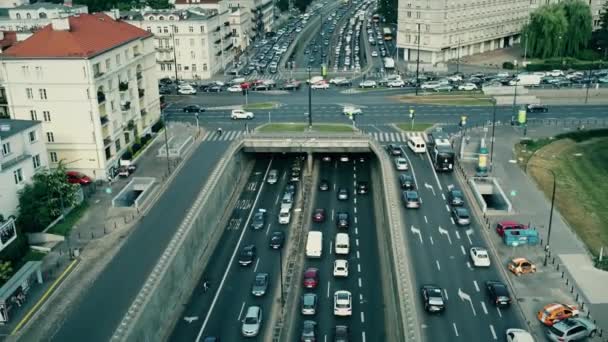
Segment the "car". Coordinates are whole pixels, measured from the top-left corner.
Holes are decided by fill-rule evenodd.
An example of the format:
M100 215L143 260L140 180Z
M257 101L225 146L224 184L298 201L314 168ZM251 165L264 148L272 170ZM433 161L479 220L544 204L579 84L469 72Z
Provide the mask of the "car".
M349 340L350 333L349 331L349 327L345 325L337 325L334 330L334 336L333 341L336 342L348 342Z
M341 155L339 158L340 162L348 162L349 160L349 159L348 155Z
M285 239L285 235L284 232L280 231L273 231L271 235L270 236L269 243L269 247L273 249L281 249L283 245Z
M259 297L265 295L267 291L269 283L269 274L267 273L256 273L254 279L254 281L252 285L252 289L251 291L252 295Z
M298 169L292 169L290 175L290 180L294 182L296 182L300 180L300 170Z
M432 89L435 91L438 92L450 92L453 90L453 86L445 84L443 84L438 86Z
M401 188L405 190L414 190L416 186L415 185L414 177L409 174L402 174L399 176L399 180Z
M186 85L178 87L178 94L183 95L193 95L197 93L195 88L191 87L193 86Z
M496 231L499 236L503 237L505 233L506 230L517 229L526 229L529 227L516 221L509 220L505 220L500 222L499 222L496 227Z
M262 320L262 311L261 307L257 306L249 306L245 312L246 313L242 322L242 335L246 337L254 337L258 335L260 331Z
M591 338L595 337L597 331L597 327L591 320L581 317L577 317L573 318L568 318L555 323L554 325L546 329L546 336L550 341L563 342L585 340L587 337Z
M68 183L73 184L87 185L92 183L92 179L84 174L80 172L76 171L67 171L66 174L67 179Z
M319 183L319 190L322 191L328 191L329 189L329 182L326 180L322 179Z
M537 104L528 104L526 107L526 111L529 113L536 113L540 112L543 113L548 112L548 107L547 105Z
M313 217L313 221L316 222L324 222L325 220L325 209L319 208L318 208L314 210Z
M227 88L228 93L229 92L232 92L237 93L242 91L244 89L239 85L233 85Z
M304 315L315 315L316 313L317 301L317 295L313 293L306 293L302 296L301 307L301 313Z
M203 338L203 342L220 342L220 341L219 337L211 336L207 336Z
M398 145L393 144L389 144L387 147L387 149L392 156L401 156L402 154L402 150L400 146Z
M369 183L365 181L361 181L357 182L357 187L356 185L357 193L360 194L367 194L369 191Z
M463 207L453 207L451 211L452 217L454 221L457 225L463 226L467 226L470 225L471 221L470 216L468 209L467 209Z
M254 114L251 112L246 111L239 109L233 109L231 113L231 119L235 120L238 119L252 119L254 118Z
M296 187L296 183L292 182L288 182L285 187L285 193L291 194L291 196L295 196Z
M136 171L137 167L135 164L130 164L128 165L122 165L118 168L117 175L122 178L126 178Z
M343 114L346 115L358 115L362 114L362 109L358 107L350 106L345 106L343 109Z
M214 92L218 93L222 91L223 87L224 86L217 84L213 84L215 85L212 85L206 89L206 92Z
M437 81L429 81L421 84L420 87L422 89L428 89L433 90L438 87L442 85L443 84Z
M278 180L278 170L274 169L271 169L269 172L266 180L268 184L276 184Z
M329 89L329 84L323 81L322 82L318 82L311 85L311 89Z
M506 285L499 281L486 281L485 284L487 293L492 302L498 307L506 307L510 305L512 300Z
M458 90L469 91L477 90L478 88L476 84L472 83L466 83L458 86Z
M519 276L523 274L534 273L536 272L536 266L532 262L527 259L522 257L517 257L519 258L514 258L509 262L507 267L511 272L517 276Z
M251 244L243 247L240 252L239 255L238 261L241 266L248 266L252 264L255 260L256 258L256 249L255 245Z
M333 78L329 80L329 83L332 84L336 85L336 84L347 80L346 78L342 77L335 77L337 78Z
M345 188L339 188L337 194L337 199L340 200L348 200L349 196L349 193L347 189Z
M418 195L417 191L411 190L407 190L409 191L403 191L402 193L402 197L404 204L406 208L411 208L416 209L420 207L420 199Z
M336 259L334 262L334 268L333 273L334 277L348 277L348 261L343 259Z
M337 212L336 215L336 224L337 228L342 228L347 229L349 226L349 214L346 212Z
M320 273L318 268L310 267L304 271L303 278L303 284L304 288L312 289L316 288L319 282L319 279Z
M300 89L301 85L301 83L297 81L292 81L290 82L286 82L282 87L283 90L295 90Z
M448 193L448 201L451 206L460 206L464 205L464 196L461 190L460 190L456 188L451 188Z
M425 311L432 313L439 313L445 311L445 303L443 291L441 288L435 285L424 285L421 289L421 293L424 304Z
M261 229L264 227L265 223L266 210L264 209L258 209L258 210L254 215L252 220L251 227L255 230Z
M359 88L375 88L377 87L377 83L375 81L371 80L367 80L360 83L359 84Z
M188 105L184 107L183 108L183 112L195 113L204 112L205 110L205 109L198 105Z
M535 341L532 335L527 331L522 329L514 328L510 328L506 330L506 338L507 342L535 342Z
M574 317L578 316L580 313L579 309L573 305L558 303L552 303L546 305L537 313L537 317L539 321L547 326L552 326L556 321L563 320L567 318Z
M315 321L309 320L304 320L303 324L300 341L303 342L316 342L317 340L317 324Z
M395 87L403 87L405 86L405 82L402 80L392 80L387 83L387 86L392 88Z
M406 158L402 157L396 157L395 159L394 157L394 162L395 166L398 171L407 171L409 168Z
M278 223L283 225L288 224L290 223L290 219L291 215L290 210L287 208L281 208L281 209L278 215Z
M345 290L339 290L334 292L334 316L352 316L352 297L350 292Z
M490 267L491 264L488 252L485 248L477 247L471 247L470 250L470 257L474 266L477 267Z
M371 56L374 57L378 57L378 53L375 49L373 52L372 50Z

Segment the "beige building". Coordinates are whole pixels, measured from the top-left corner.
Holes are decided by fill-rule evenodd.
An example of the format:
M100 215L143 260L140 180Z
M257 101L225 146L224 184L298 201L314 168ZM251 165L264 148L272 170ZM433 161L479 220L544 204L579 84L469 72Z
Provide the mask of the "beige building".
M7 15L0 15L0 31L29 31L35 29L41 28L49 24L54 19L77 14L85 14L89 12L87 6L81 5L68 5L45 2L39 2L32 4L24 4L7 10Z
M408 61L416 61L418 46L420 50L420 60L422 64L442 65L446 61L461 57L507 47L519 42L521 29L528 19L531 12L541 6L548 3L559 2L559 0L477 0L473 1L465 0L428 0L424 2L417 0L399 0L398 7L397 44L399 51L399 58ZM599 15L602 5L607 0L588 0L594 20L595 27L599 27ZM420 44L417 40L420 35Z
M137 138L151 130L151 126L160 119L160 110L153 34L103 14L85 14L52 20L52 24L36 32L25 40L14 44L0 55L2 81L5 89L8 114L14 119L42 121L43 137L46 143L51 168L61 161L71 170L77 170L95 178L104 178L116 170L120 157Z

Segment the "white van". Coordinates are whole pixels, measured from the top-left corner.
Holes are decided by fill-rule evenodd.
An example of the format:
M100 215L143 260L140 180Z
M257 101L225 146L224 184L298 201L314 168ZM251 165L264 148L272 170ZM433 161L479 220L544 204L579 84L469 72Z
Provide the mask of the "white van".
M323 243L322 238L322 232L318 231L310 231L308 234L306 248L306 256L310 258L320 258L322 255L322 247Z
M293 195L290 193L285 193L281 201L281 205L280 209L283 210L291 210L293 205Z
M336 234L335 243L335 254L340 255L347 255L349 252L349 237L347 233L338 233Z
M415 153L425 153L426 151L426 147L425 142L423 138L419 136L413 136L408 139L408 147Z

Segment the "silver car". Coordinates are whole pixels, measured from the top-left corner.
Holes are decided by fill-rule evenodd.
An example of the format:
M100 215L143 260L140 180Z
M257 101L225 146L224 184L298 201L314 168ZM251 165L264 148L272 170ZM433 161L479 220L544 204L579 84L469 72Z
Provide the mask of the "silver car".
M278 179L278 171L275 169L273 169L269 171L267 178L267 183L269 184L273 184L277 183Z
M244 318L242 321L242 335L246 337L254 337L258 335L260 331L262 320L262 311L261 307L257 306L248 307Z
M251 291L254 296L264 296L267 291L268 286L269 282L269 277L268 273L256 273L253 284L252 285L252 291Z
M596 325L588 319L581 317L573 317L557 322L552 326L547 328L546 333L547 338L551 341L565 341L563 342L583 340L589 337L595 336L597 329Z
M304 315L315 315L316 313L317 299L317 295L313 293L305 293L302 298L302 302L301 313Z

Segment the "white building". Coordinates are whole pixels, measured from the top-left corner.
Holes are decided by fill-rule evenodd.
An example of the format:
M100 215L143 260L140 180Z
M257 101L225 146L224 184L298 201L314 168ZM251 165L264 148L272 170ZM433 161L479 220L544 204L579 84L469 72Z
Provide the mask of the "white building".
M52 19L60 18L78 14L85 14L89 12L87 6L81 5L68 5L42 2L31 4L25 4L12 8L8 9L8 16L0 16L0 31L27 31L41 28L50 24Z
M21 5L28 4L29 4L29 0L0 0L0 8L13 8Z
M418 48L420 48L420 60L422 64L434 64L441 63L461 57L507 47L519 41L521 29L527 21L532 11L545 4L560 1L558 0L488 0L472 2L468 0L428 0L424 4L416 0L400 0L398 4L398 20L397 45L400 50L399 57L407 61L416 61ZM589 0L595 27L599 27L599 13L602 5L607 0ZM417 43L420 35L420 44Z
M207 79L225 68L235 57L237 44L248 44L248 40L242 41L243 32L240 23L247 24L247 18L242 18L240 11L225 8L219 9L192 8L173 10L154 10L122 13L122 17L129 23L154 34L154 45L156 49L157 72L159 77L165 77L183 79Z
M51 168L62 160L68 169L80 171L94 178L104 178L116 170L120 157L137 138L150 131L152 125L160 119L160 110L153 34L104 14L85 14L52 20L52 24L36 32L26 40L16 43L0 55L2 80L4 85L10 118L42 121L43 138L47 144Z
M46 169L49 165L47 158L47 152L43 137L44 135L40 121L0 119L0 213L5 219L12 215L16 215L18 206L18 193L37 171Z

